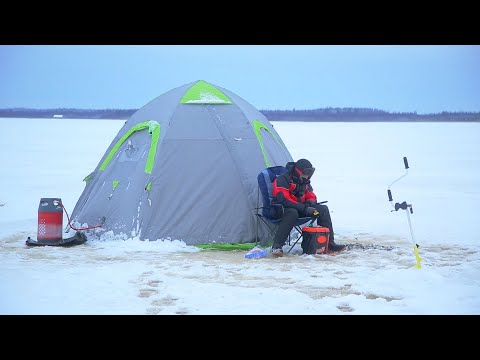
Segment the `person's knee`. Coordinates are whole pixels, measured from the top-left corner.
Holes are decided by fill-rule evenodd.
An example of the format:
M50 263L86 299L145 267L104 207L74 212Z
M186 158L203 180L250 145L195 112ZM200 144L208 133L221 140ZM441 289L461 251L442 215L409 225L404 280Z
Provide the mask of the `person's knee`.
M290 219L293 221L294 221L298 220L299 216L299 212L294 208L286 208L284 211L284 216L282 217Z
M329 212L328 206L323 204L317 204L316 208L319 213L322 214L328 214Z

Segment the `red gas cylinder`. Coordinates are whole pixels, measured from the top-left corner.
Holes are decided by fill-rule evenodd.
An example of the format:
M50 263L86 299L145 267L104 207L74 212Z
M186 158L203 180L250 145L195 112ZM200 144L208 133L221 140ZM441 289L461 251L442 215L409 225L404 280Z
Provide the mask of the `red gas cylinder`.
M63 215L63 209L61 205L61 198L41 198L38 210L38 219L37 240L62 240Z

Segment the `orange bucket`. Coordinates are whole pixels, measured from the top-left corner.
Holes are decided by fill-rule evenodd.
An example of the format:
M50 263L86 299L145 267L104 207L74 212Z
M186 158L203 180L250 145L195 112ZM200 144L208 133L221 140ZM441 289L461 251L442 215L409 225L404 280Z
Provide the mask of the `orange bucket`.
M301 246L305 254L324 254L328 253L328 248L330 232L329 228L325 227L315 226L305 226L302 230L302 237L303 237Z

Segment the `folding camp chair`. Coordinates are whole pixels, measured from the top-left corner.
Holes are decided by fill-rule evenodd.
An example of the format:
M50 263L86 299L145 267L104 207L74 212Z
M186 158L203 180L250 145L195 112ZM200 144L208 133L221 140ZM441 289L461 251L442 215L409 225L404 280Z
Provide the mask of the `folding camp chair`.
M261 244L271 246L273 243L273 239L280 223L283 212L283 206L279 204L272 204L273 197L272 193L273 187L273 183L277 176L278 176L288 171L284 166L273 166L265 169L257 176L258 186L257 194L256 221L256 240L258 243L258 233L259 221L262 221L266 225L269 230L270 237L266 241L262 241ZM302 238L302 229L301 225L305 224L313 219L310 217L300 217L297 221L288 237L288 245L290 245L291 240L291 236L294 231L298 232L299 236L288 252L290 252L295 244ZM263 206L260 207L260 192L262 197ZM263 209L260 214L259 209Z

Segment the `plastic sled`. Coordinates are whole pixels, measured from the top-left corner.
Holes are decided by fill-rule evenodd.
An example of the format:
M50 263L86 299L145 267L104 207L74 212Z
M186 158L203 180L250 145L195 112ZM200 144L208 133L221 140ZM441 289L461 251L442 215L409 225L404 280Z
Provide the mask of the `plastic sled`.
M31 246L62 246L66 247L70 246L79 245L85 243L87 239L85 234L77 231L75 235L71 237L57 240L39 240L28 237L26 241L26 245Z

